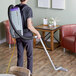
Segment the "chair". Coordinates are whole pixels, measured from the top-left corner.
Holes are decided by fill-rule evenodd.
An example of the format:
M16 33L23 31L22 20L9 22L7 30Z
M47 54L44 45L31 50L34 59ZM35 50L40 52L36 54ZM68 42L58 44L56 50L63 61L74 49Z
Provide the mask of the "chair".
M26 68L23 67L13 66L10 68L10 72L15 75L18 76L30 76L30 70Z
M11 44L14 44L14 41L16 44L15 39L12 38L10 32L10 27L9 20L7 20L3 22L5 26L6 32L6 41L9 45L9 48L11 48Z
M76 24L66 24L68 25L63 25L61 28L61 33L60 31L61 35L61 46L62 46L72 52L76 53Z

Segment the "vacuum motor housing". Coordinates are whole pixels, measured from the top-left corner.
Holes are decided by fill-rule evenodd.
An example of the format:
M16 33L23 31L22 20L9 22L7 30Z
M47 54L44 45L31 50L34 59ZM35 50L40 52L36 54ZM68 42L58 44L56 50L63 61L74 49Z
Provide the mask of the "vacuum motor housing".
M10 13L12 22L13 22L14 26L18 32L19 33L23 36L23 31L22 20L21 16L20 9L19 7L14 7L10 9ZM14 30L11 25L10 23L10 32L13 38L19 38L19 37Z

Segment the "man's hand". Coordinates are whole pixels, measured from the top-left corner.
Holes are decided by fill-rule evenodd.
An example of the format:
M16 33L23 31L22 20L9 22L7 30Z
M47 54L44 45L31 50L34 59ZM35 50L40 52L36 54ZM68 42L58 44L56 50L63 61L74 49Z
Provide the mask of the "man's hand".
M42 38L41 37L40 33L38 33L37 36L38 39Z

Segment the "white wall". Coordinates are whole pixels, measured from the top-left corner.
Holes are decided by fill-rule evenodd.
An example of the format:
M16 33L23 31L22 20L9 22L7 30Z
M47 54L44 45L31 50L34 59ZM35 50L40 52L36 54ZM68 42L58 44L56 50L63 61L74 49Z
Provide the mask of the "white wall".
M8 10L8 6L11 4L15 4L15 0L1 0L0 5L0 22L4 21L4 20L8 19L8 14L7 16L8 12L7 14Z

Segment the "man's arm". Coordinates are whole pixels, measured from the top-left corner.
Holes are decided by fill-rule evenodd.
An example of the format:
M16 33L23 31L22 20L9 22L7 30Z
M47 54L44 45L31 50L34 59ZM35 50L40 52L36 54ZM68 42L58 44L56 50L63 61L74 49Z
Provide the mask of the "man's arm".
M27 25L28 29L37 35L38 39L42 38L41 37L40 33L33 27L35 26L32 26L32 22L31 18L28 18L27 21Z

